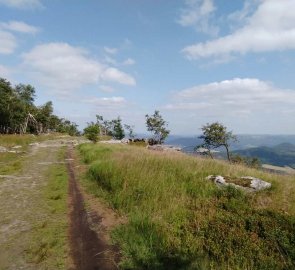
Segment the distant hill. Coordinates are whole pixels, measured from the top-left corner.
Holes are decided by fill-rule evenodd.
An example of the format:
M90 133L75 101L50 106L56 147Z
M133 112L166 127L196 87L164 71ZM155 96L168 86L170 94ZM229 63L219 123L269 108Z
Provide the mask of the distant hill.
M238 135L238 142L232 144L230 148L233 150L240 150L264 146L269 147L273 147L280 144L285 143L289 143L295 145L295 135ZM200 135L192 136L181 136L171 135L166 139L166 144L176 145L186 149L183 150L193 150L194 146L201 144L203 142L197 137Z
M295 146L294 144L286 143L281 143L281 144L271 147L265 146L246 149L233 151L234 154L238 154L242 156L252 157L256 157L260 159L262 163L265 163L273 165L282 166L289 166L293 168L295 168Z

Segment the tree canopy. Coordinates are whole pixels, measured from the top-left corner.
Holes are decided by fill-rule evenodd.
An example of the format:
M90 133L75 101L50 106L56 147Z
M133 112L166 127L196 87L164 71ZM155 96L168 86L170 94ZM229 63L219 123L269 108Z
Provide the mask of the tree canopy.
M53 114L53 103L49 101L40 106L36 106L34 103L36 95L35 93L35 89L32 85L19 84L13 87L9 81L0 77L0 133L5 134L17 133L21 134L26 133L45 133L50 131L66 133L73 135L78 133L77 125L70 121L59 117Z
M171 131L167 129L167 122L163 119L158 110L155 110L154 114L150 116L150 115L147 114L145 117L146 118L146 122L147 130L153 133L153 139L156 143L161 144L163 143L169 134L170 132Z
M236 141L237 139L235 135L234 136L232 132L227 131L227 128L219 122L215 122L210 124L208 123L202 127L202 130L203 134L198 138L203 139L204 143L195 147L198 148L203 147L208 150L208 154L213 158L211 150L224 146L226 150L228 160L230 161L230 156L229 152L230 142L232 141Z

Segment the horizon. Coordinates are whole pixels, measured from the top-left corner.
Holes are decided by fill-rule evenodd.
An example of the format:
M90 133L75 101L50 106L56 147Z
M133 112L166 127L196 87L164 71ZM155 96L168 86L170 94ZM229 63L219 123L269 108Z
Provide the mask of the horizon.
M295 12L295 0L238 0L230 3L226 0L143 1L91 0L86 3L76 0L53 1L37 0L0 0L0 76L10 80L13 84L22 83L33 85L36 89L36 103L40 105L49 100L53 101L54 113L77 123L80 130L85 127L87 122L95 121L95 114L103 115L107 120L121 117L124 123L135 126L135 133L146 133L144 114L151 114L158 109L167 122L173 136L195 136L204 124L219 121L235 133L245 135L254 135L291 136L295 134Z

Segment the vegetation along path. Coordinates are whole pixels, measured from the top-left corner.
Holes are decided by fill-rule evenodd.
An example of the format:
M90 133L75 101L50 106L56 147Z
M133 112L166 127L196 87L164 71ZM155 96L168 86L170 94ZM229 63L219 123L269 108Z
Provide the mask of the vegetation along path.
M87 211L84 206L85 204L82 193L76 180L73 162L73 149L69 148L67 155L67 166L69 174L69 193L70 199L69 204L70 210L70 235L71 255L74 264L73 269L97 269L106 270L117 269L117 259L115 255L116 253L115 247L108 244L107 241L104 228L100 226L99 230L93 230L93 228L101 223L103 217L94 211Z
M75 176L72 154L72 145L75 141L64 138L37 143L29 148L27 153L17 154L11 158L12 153L1 156L0 195L0 270L30 269L107 269L117 269L117 251L108 244L108 239L104 224L105 217L98 212L102 209L90 209L87 197L85 201ZM9 167L12 159L18 160L18 168L8 171L4 169Z

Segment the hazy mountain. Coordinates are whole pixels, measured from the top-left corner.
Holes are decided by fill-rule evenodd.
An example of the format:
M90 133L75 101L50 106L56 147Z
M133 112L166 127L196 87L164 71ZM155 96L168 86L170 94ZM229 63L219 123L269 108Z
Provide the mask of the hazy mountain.
M282 166L289 166L295 168L295 145L288 143L283 143L272 147L267 147L265 146L246 149L233 151L233 153L249 157L256 157L260 159L262 163L265 163L273 165Z
M264 146L269 147L273 147L280 144L287 143L295 145L295 135L238 135L238 142L231 144L231 150L239 150L258 147ZM196 136L179 136L171 135L166 139L166 144L176 145L186 149L191 150L197 145L201 144L203 142Z

